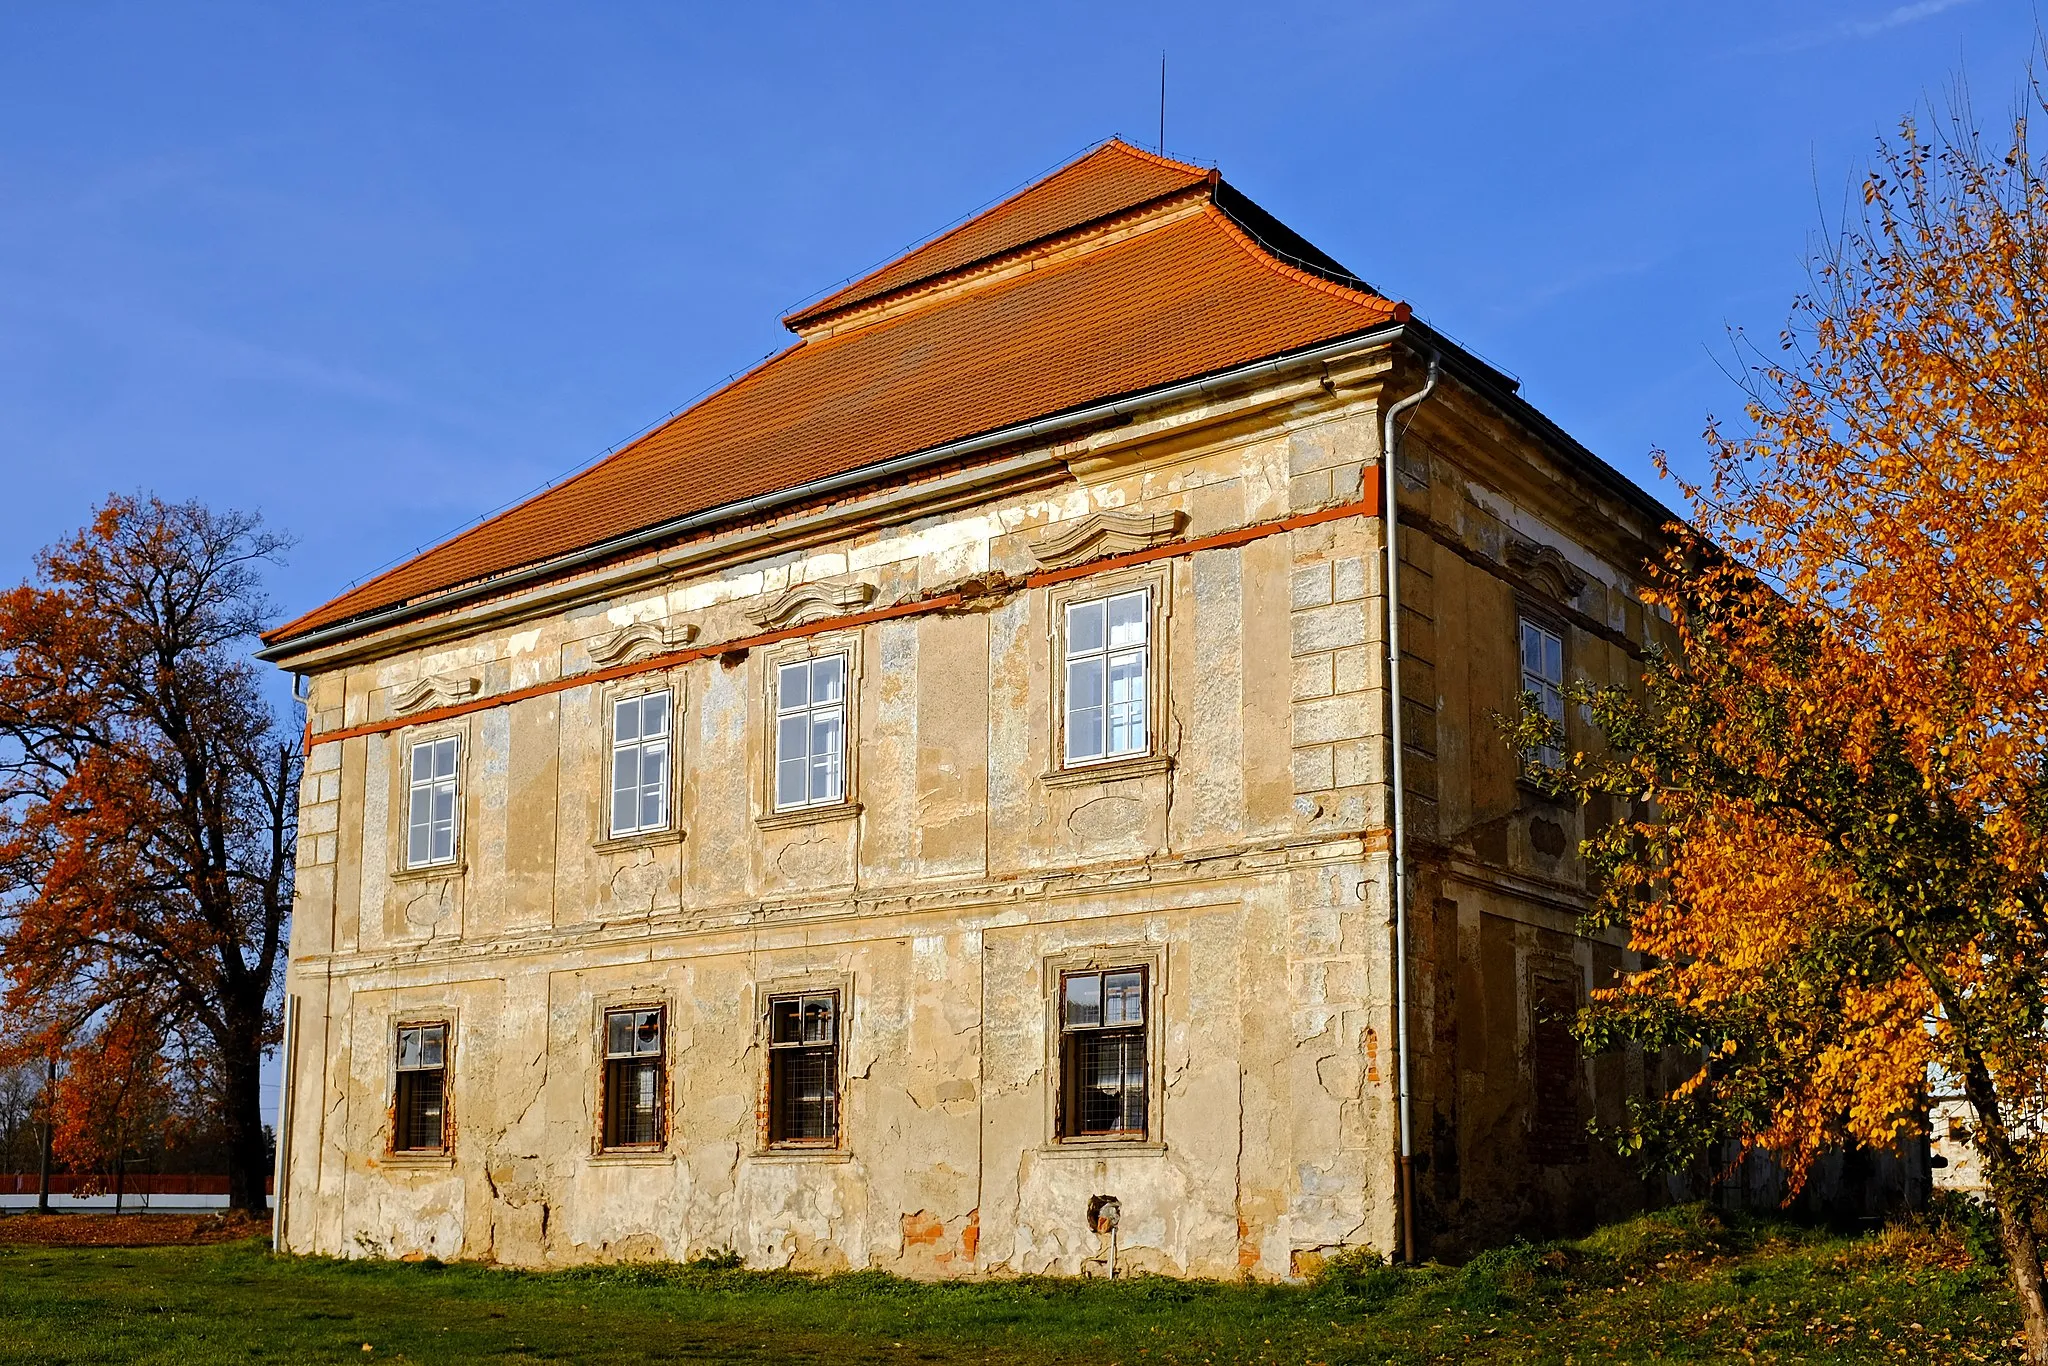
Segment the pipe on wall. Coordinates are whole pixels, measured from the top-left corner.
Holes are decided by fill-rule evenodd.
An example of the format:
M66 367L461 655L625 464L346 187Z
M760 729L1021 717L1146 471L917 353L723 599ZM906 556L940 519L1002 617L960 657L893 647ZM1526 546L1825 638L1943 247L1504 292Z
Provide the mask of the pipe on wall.
M1426 381L1421 390L1388 406L1383 413L1382 448L1382 526L1385 562L1384 583L1386 658L1387 664L1391 854L1389 881L1394 917L1394 949L1399 1150L1397 1185L1401 1224L1401 1254L1410 1264L1418 1260L1415 1233L1411 1100L1405 837L1406 832L1400 661L1397 419L1429 397L1439 381L1440 353L1431 351Z

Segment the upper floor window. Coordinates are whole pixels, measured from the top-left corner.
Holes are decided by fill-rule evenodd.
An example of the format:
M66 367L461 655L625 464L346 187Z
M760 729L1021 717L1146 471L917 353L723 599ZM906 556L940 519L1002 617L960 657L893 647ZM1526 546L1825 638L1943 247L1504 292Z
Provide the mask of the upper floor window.
M446 1116L446 1023L402 1025L397 1033L396 1092L394 1103L393 1150L437 1152L445 1148Z
M833 990L770 997L769 1006L769 1140L772 1145L836 1145L839 1132L839 993Z
M418 868L454 862L456 853L459 741L454 735L419 742L411 746L408 815L407 868Z
M846 695L848 655L837 653L778 666L776 678L775 809L780 811L837 804L845 801Z
M1557 735L1561 738L1565 721L1563 643L1558 633L1526 618L1519 620L1522 692L1535 695L1542 713L1554 723ZM1537 748L1532 755L1543 764L1554 767L1563 761L1558 743Z
M1066 973L1061 977L1059 1134L1063 1138L1144 1138L1147 1132L1147 1073L1146 968L1134 968Z
M1095 600L1070 603L1064 608L1064 762L1069 765L1149 753L1150 591L1142 589Z
M662 1143L663 1042L663 1011L657 1007L608 1011L605 1016L606 1040L604 1124L603 1143L605 1147L651 1146Z
M612 707L611 835L622 836L666 829L669 824L670 763L671 747L670 694L664 690L616 700Z

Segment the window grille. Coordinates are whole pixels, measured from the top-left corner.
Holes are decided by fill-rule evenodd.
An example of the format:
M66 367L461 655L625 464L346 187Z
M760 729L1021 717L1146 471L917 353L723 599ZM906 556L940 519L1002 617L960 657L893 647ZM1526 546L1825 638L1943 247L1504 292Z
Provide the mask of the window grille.
M1538 698L1539 710L1554 723L1553 733L1561 742L1565 722L1563 644L1557 633L1523 617L1519 623L1522 691ZM1533 757L1546 766L1556 767L1562 760L1560 744L1552 743L1533 750Z
M839 1128L839 996L836 991L772 997L769 1003L770 1103L770 1144L830 1146L837 1143Z
M1149 590L1139 590L1092 601L1069 604L1065 610L1065 763L1074 764L1147 753L1150 748L1148 719L1149 621Z
M1096 1137L1143 1138L1147 1132L1147 1079L1146 968L1069 973L1062 976L1060 1010L1062 1090L1059 1131L1064 1138Z
M411 750L409 796L407 867L418 868L453 862L455 857L459 740L450 736L415 744Z
M442 1151L445 1146L446 1108L445 1023L403 1026L398 1030L393 1146L396 1151Z
M605 1014L606 1044L604 1125L603 1144L607 1147L652 1146L663 1142L664 1016L659 1008L610 1011Z
M778 811L841 803L845 798L845 694L848 663L846 654L836 654L778 666L775 705L777 722L775 792L775 807Z
M665 690L617 700L613 707L611 803L611 835L622 836L666 829L669 823L670 762L671 750L670 695Z

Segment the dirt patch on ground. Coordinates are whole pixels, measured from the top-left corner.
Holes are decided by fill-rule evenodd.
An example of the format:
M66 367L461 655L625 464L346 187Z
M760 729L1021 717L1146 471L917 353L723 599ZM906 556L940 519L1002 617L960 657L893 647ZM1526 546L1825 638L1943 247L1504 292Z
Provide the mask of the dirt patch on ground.
M25 1244L85 1247L129 1247L210 1244L270 1235L270 1220L218 1213L192 1214L160 1213L119 1215L91 1213L25 1214L0 1217L0 1244Z

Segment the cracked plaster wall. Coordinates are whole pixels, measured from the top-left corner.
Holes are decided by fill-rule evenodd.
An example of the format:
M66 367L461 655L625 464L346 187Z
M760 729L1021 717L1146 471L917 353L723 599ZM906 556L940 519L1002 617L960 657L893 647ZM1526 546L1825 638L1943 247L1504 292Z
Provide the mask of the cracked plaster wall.
M803 823L764 822L767 673L783 646L701 659L628 684L582 685L433 725L317 746L309 760L290 990L299 998L285 1244L302 1252L482 1258L527 1265L739 1251L753 1266L883 1267L917 1275L1085 1271L1102 1246L1084 1219L1092 1195L1120 1198L1122 1266L1189 1274L1291 1276L1336 1246L1393 1244L1392 1003L1377 520L1349 517L1147 564L1130 579L1158 584L1164 643L1160 765L1074 782L1055 775L1051 591L1008 587L968 610L912 615L817 641L855 651L853 814ZM1066 481L665 582L321 673L312 686L316 730L388 717L394 695L428 676L476 676L484 696L587 669L591 641L634 622L695 624L702 644L754 634L742 611L796 584L845 575L874 586L879 607L979 576L1029 574L1031 541L1047 526L1101 508L1184 514L1191 539L1355 501L1377 455L1377 375L1181 411L1073 451ZM1155 964L1156 1103L1149 1144L1075 1148L1052 1135L1053 964L1084 955ZM759 1118L762 985L810 980L845 989L843 1146L830 1154L767 1151ZM604 718L612 696L656 682L675 689L678 835L613 841L603 829ZM624 1002L666 1007L669 1139L658 1154L597 1151L601 1010ZM404 745L439 733L459 736L465 757L460 866L424 875L397 869ZM451 1155L426 1159L390 1153L391 1038L400 1021L451 1022ZM1420 802L1441 801L1432 770Z

